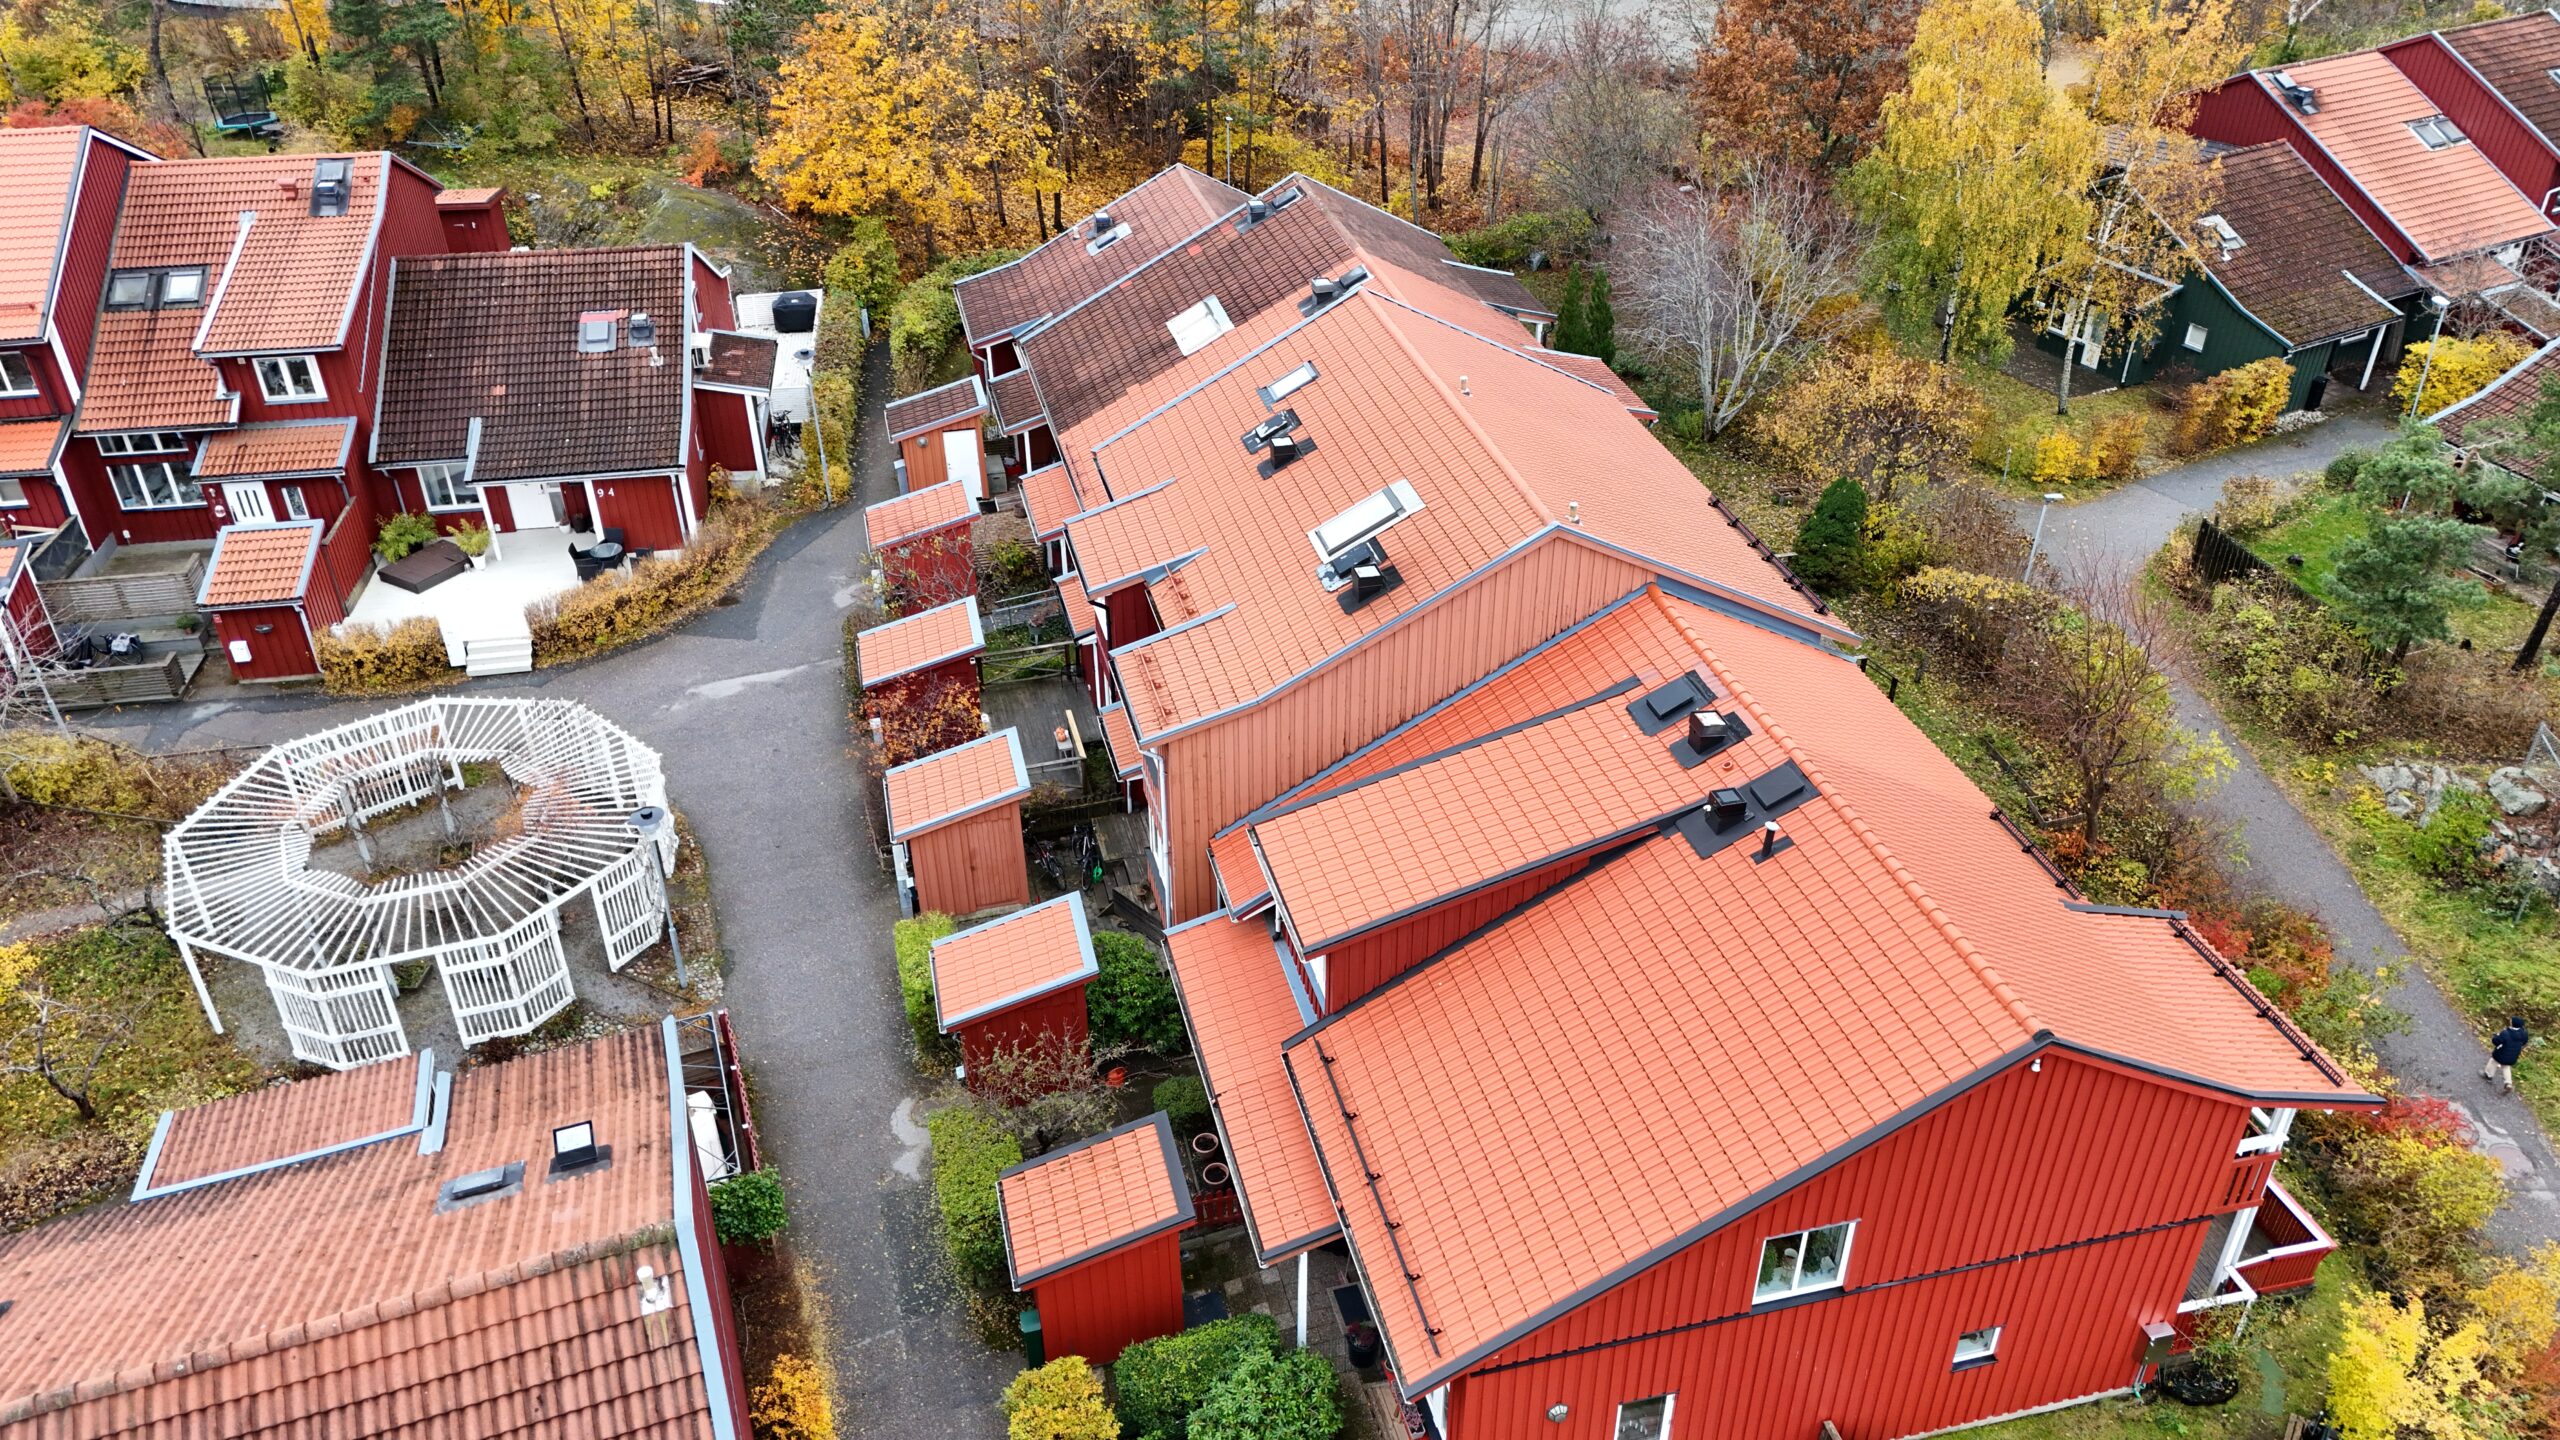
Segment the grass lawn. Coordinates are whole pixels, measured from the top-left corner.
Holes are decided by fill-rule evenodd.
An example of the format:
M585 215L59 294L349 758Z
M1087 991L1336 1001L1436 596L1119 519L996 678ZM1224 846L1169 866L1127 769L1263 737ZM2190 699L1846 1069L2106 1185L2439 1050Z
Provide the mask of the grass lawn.
M2072 398L2069 417L2056 417L2052 392L2026 383L1991 365L1965 366L1966 379L1980 390L1987 408L1987 421L1973 451L1976 466L2007 493L2026 497L2042 492L2032 475L2035 446L2042 437L2062 425L2085 445L2101 424L2124 414L2139 414L2146 422L2145 460L2161 459L2173 430L2173 419L2155 404L2152 389L2137 387ZM2087 498L2108 488L2098 482L2080 486L2074 498Z

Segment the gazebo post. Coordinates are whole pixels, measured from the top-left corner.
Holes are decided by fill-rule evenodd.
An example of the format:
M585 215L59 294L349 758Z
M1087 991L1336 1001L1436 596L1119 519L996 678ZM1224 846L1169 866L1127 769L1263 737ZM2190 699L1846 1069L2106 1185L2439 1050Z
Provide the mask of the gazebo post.
M217 1036L225 1034L225 1028L215 1007L191 946L183 936L172 934L192 982L197 996L212 1029Z
M1296 1315L1295 1341L1298 1348L1302 1349L1306 1346L1307 1330L1309 1271L1309 1252L1301 1251L1297 1258Z

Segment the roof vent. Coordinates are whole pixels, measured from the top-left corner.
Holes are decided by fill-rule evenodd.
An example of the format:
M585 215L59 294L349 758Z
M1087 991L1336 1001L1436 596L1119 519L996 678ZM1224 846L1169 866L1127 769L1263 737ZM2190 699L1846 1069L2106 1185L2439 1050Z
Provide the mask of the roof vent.
M1713 790L1708 797L1705 812L1710 822L1719 829L1727 828L1744 817L1748 808L1747 799L1739 789L1727 787Z
M1328 307L1350 293L1370 277L1365 267L1355 266L1338 277L1317 276L1311 280L1309 297L1299 303L1300 314L1311 316Z
M1739 712L1728 714L1702 707L1690 712L1682 735L1669 746L1669 753L1684 769L1693 768L1725 749L1749 737L1752 729Z
M1292 433L1300 423L1297 413L1292 409L1282 409L1271 415L1241 437L1241 442L1247 454L1259 454L1276 438Z
M614 349L615 328L620 312L611 311L588 311L581 314L578 321L577 348L580 353L604 353Z
M2296 82L2287 70L2280 69L2272 72L2270 78L2286 99L2303 115L2312 115L2319 113L2316 89Z
M1284 467L1297 459L1311 447L1300 437L1293 433L1283 433L1272 437L1268 443L1270 467L1274 470Z
M1398 479L1307 533L1320 560L1316 575L1327 591L1339 591L1352 583L1352 572L1361 565L1384 567L1386 556L1378 537L1425 506L1408 480Z
M1713 692L1703 677L1693 670L1685 672L1639 697L1628 705L1628 713L1643 735L1655 735L1677 724L1685 717L1708 704L1713 697Z
M1129 234L1131 229L1126 222L1117 221L1106 211L1096 212L1090 224L1087 248L1088 254L1094 254Z
M2216 242L2225 258L2244 246L2245 241L2223 215L2215 213L2203 216L2195 223Z
M468 1173L448 1180L439 1192L436 1209L440 1213L508 1197L520 1192L524 1168L523 1162L511 1162L505 1165Z
M656 324L653 318L643 311L630 316L627 327L628 342L634 349L654 345L656 338Z
M1235 226L1236 233L1244 233L1271 216L1275 212L1271 202L1259 199L1251 199L1238 216Z
M318 160L315 165L309 214L315 217L344 216L350 205L352 160L345 157L329 157Z

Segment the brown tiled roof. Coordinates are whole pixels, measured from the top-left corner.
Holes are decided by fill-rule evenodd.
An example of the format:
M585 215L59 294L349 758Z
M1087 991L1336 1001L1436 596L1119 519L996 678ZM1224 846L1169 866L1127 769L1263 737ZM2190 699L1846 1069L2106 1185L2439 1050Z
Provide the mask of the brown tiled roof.
M1031 372L1025 368L1018 368L993 381L990 390L1000 433L1013 434L1037 425L1045 416Z
M355 422L351 416L341 418L253 423L209 436L201 447L192 471L199 480L339 472L344 469L351 451Z
M424 1125L433 1074L421 1057L406 1056L213 1101L174 1114L150 1155L136 1189L159 1190Z
M2242 307L2296 348L2364 331L2397 318L2400 313L2374 296L2395 301L2423 288L2287 143L2273 142L2230 152L2219 161L2220 193L2216 208L2244 242L2227 255L2214 235L2199 228L2183 237L2198 260Z
M681 245L611 249L502 252L406 258L397 261L379 422L373 442L376 464L392 465L463 458L472 417L483 422L473 479L481 482L680 469L687 385L683 354L688 252ZM613 351L581 354L577 345L581 313L620 310ZM657 324L656 352L627 343L628 315L646 312Z
M0 341L32 340L44 335L46 309L52 298L57 263L67 230L72 193L90 132L83 126L0 128L0 192L9 195L9 203L0 209Z
M1029 793L1029 784L1016 730L1008 728L887 770L883 783L892 840L901 840Z
M1070 893L936 940L930 948L930 970L937 1017L943 1032L1093 977L1098 972L1081 893Z
M2539 9L2516 16L2442 31L2439 37L2549 140L2560 141L2560 84L2555 84L2550 72L2560 65L2560 17Z
M2430 150L2409 126L2439 113L2439 107L2383 54L2367 50L2288 66L2293 80L2318 92L2318 112L2307 115L2287 109L2429 259L2443 259L2549 234L2554 226L2538 210L2538 197L2528 198L2471 142ZM2259 71L2255 78L2272 93L2274 82Z
M986 413L990 405L983 384L974 374L890 401L884 410L884 425L892 442L950 427L961 420Z
M856 663L863 686L868 688L959 657L977 653L986 647L976 596L968 596L860 631L856 637Z
M2446 441L2459 446L2484 448L2499 467L2540 482L2545 479L2537 447L2520 443L2522 422L2539 401L2548 382L2560 376L2560 340L2547 344L2486 387L2463 400L2428 417Z
M874 550L940 529L973 521L978 512L963 481L952 480L884 500L865 508L866 536Z
M300 597L323 528L317 519L262 525L233 525L218 532L214 552L198 600L200 606L215 607L289 602Z
M0 422L0 476L23 477L48 473L67 427L67 421L61 417Z
M691 1296L674 1246L668 1077L657 1031L643 1028L454 1075L442 1150L430 1155L405 1136L136 1203L100 1207L0 1239L0 1295L13 1301L0 1351L0 1424L31 1437L357 1435L411 1437L708 1437L711 1432ZM307 1132L286 1089L250 1096L233 1122L247 1148L272 1150ZM551 1181L544 1174L553 1126L583 1118L613 1150L607 1167ZM527 1164L521 1191L439 1211L439 1191L453 1177L518 1162ZM671 1310L643 1315L638 1266L673 1283ZM252 1139L261 1110L276 1116L274 1136Z
M999 1200L1012 1282L1016 1289L1138 1240L1189 1225L1194 1217L1190 1193L1182 1171L1169 1118L1162 1111L1008 1169L999 1179Z
M728 331L711 331L710 336L709 360L699 378L704 383L758 390L770 389L778 352L778 341L772 337L750 336Z
M958 281L953 290L968 341L974 345L1065 309L1095 293L1216 218L1246 204L1248 196L1189 167L1176 165L1158 173L1104 207L1116 224L1127 224L1130 233L1097 252L1087 253L1092 236L1089 218L1076 221L1066 232L1011 263Z

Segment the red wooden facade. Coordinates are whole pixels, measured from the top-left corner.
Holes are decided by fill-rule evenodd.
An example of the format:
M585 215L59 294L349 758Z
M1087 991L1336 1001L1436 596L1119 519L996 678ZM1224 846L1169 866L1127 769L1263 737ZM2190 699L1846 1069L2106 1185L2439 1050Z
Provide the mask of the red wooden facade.
M1088 1038L1086 986L1080 982L961 1023L951 1030L960 1045L967 1074L973 1085L990 1061L1005 1053L1051 1046L1074 1048L1085 1046Z
M640 549L669 550L682 548L686 538L673 482L668 476L628 476L594 482L595 520L600 526L623 529L627 546Z
M971 520L966 520L904 539L882 548L880 559L891 605L902 613L935 606L978 593Z
M1183 1329L1183 1288L1179 1232L1167 1232L1034 1282L1027 1289L1039 1313L1045 1352L1048 1356L1079 1355L1096 1364L1109 1364L1129 1345L1141 1340L1176 1333Z
M966 915L1001 905L1027 905L1030 894L1018 798L916 834L905 841L918 911Z
M2280 140L2290 145L2395 257L2407 263L2425 259L2417 246L2327 152L2252 75L2243 74L2199 94L2187 128L2193 135L2235 146L2246 146Z
M2450 49L2443 39L2431 32L2381 47L2380 52L2448 117L2452 119L2481 154L2548 216L2555 214L2555 198L2560 198L2560 156L2508 103Z
M292 604L209 611L207 615L218 647L227 654L233 677L246 681L268 681L298 679L318 673L312 634L305 626L302 610Z

